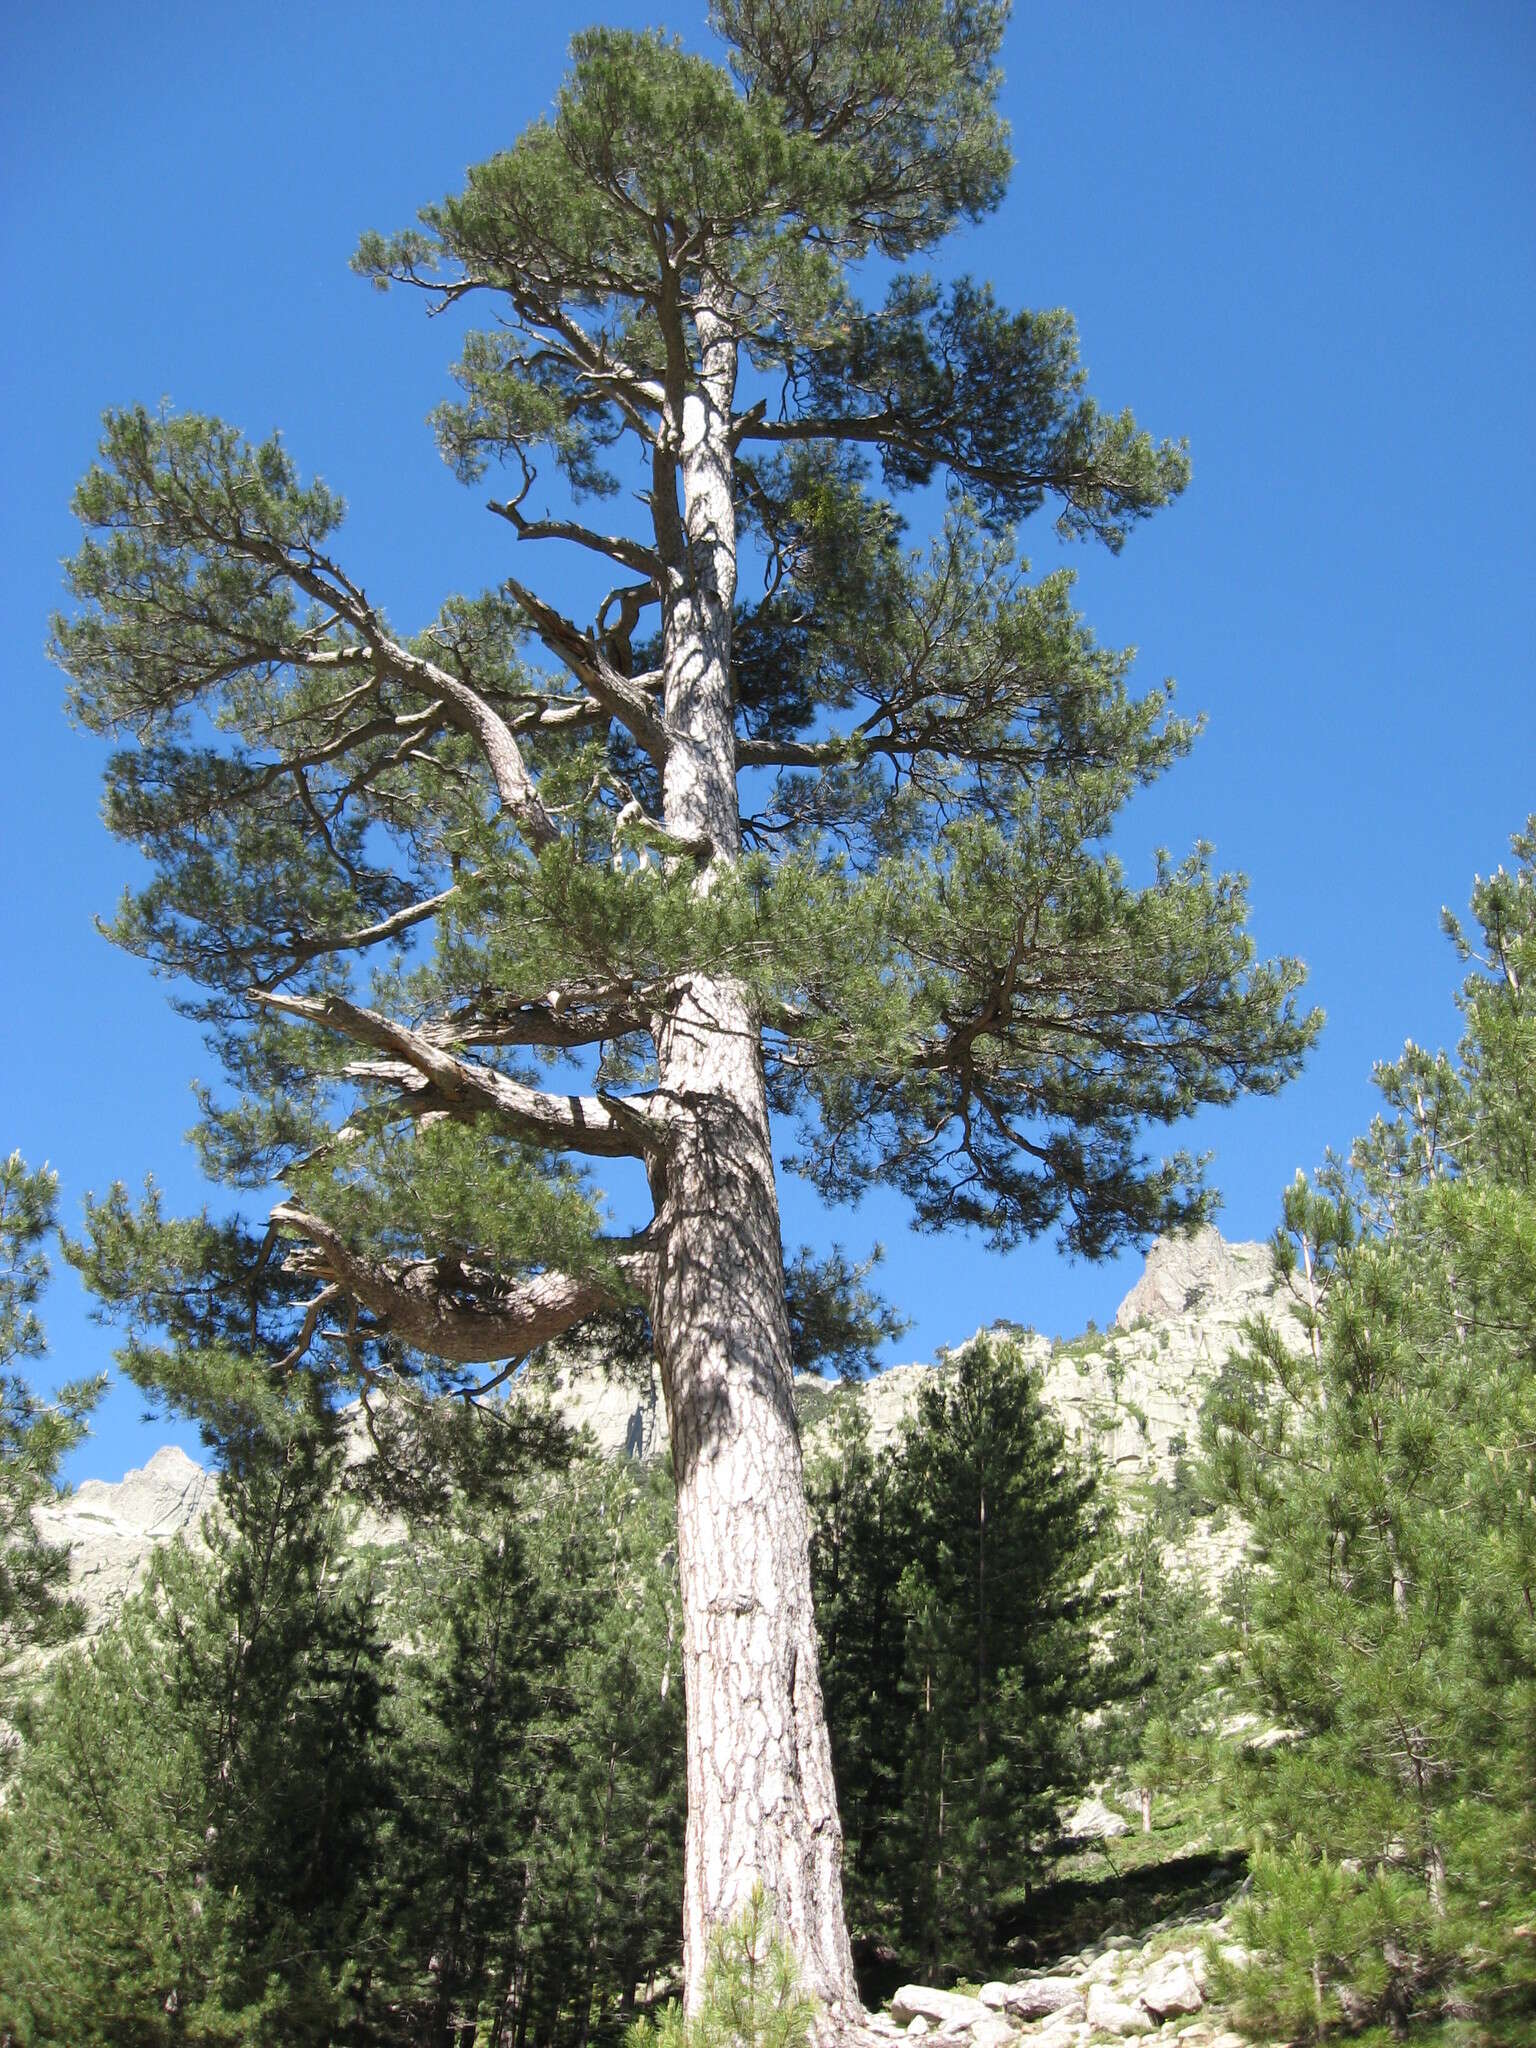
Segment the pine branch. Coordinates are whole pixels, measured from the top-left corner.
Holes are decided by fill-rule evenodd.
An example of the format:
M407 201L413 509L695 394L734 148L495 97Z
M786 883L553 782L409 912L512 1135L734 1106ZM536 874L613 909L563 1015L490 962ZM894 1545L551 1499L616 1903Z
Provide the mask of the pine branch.
M596 635L584 632L516 579L506 578L504 587L520 607L539 638L612 718L620 722L658 767L664 764L668 744L665 728L641 681L621 675L606 657Z
M385 1324L391 1334L417 1349L454 1364L477 1364L525 1352L552 1341L591 1315L623 1305L625 1285L644 1287L652 1255L639 1241L627 1240L614 1258L619 1280L547 1271L517 1281L449 1259L391 1262L367 1260L352 1252L327 1221L292 1203L281 1203L270 1212L273 1226L294 1231L308 1242L309 1252L299 1254L299 1264L325 1274Z
M488 500L488 509L512 524L520 541L547 539L564 540L605 557L653 581L659 580L663 572L661 561L654 551L625 536L601 534L576 521L551 519L529 520L522 513L516 500L496 501Z
M428 1035L337 997L307 998L274 991L251 990L251 1000L291 1016L298 1017L400 1059L432 1086L450 1114L492 1113L516 1134L547 1149L607 1157L645 1157L661 1142L661 1130L642 1107L613 1098L552 1094L532 1089L483 1064L459 1058Z

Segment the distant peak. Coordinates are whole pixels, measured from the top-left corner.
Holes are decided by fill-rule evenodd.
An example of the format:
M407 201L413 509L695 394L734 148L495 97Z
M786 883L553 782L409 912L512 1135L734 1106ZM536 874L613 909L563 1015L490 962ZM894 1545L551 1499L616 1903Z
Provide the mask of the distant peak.
M1194 1313L1236 1296L1266 1289L1272 1276L1272 1257L1269 1245L1255 1242L1229 1243L1213 1225L1205 1225L1186 1235L1162 1237L1149 1250L1143 1274L1122 1301L1116 1315L1116 1326L1124 1330L1142 1319L1167 1320Z

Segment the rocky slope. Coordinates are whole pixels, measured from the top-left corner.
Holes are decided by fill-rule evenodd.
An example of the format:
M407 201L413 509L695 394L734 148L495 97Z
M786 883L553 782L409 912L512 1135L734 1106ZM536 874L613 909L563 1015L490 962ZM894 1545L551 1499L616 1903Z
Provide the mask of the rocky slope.
M1248 1957L1232 1940L1229 1916L1218 1907L1205 1914L1155 1925L1139 1945L1128 1936L1113 1936L1087 1950L1057 1959L1048 1969L984 1984L975 1995L912 1984L898 1989L887 2012L876 2016L871 2031L876 2037L922 2039L926 2048L1094 2048L1131 2038L1183 2048L1255 2048L1250 2039L1225 2028L1220 2005L1207 2004L1213 1958L1239 1971Z
M1270 1250L1263 1244L1229 1244L1212 1228L1187 1239L1162 1241L1151 1249L1143 1275L1121 1304L1112 1329L1062 1346L1013 1324L1004 1325L1038 1360L1044 1394L1075 1441L1091 1443L1115 1476L1125 1483L1171 1477L1179 1453L1196 1438L1200 1400L1245 1317L1274 1306ZM72 1586L94 1631L141 1582L153 1550L182 1534L194 1539L214 1498L213 1477L178 1449L167 1446L117 1484L88 1480L64 1501L37 1512L44 1538L70 1546ZM608 1455L652 1458L664 1449L665 1427L659 1386L609 1380L597 1360L562 1367L547 1384L572 1425L587 1428ZM877 1446L894 1436L933 1366L911 1363L890 1368L856 1387ZM1218 1577L1234 1555L1231 1533L1203 1532L1184 1559L1186 1567ZM815 1443L833 1382L802 1381L808 1443Z

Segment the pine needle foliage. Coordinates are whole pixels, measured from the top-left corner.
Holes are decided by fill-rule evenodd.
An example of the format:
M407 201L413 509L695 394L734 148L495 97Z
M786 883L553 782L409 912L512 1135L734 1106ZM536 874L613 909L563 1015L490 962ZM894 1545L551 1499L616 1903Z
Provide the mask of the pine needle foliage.
M1063 1805L1090 1775L1094 1750L1084 1718L1124 1688L1112 1658L1096 1652L1091 1631L1108 1616L1110 1514L1093 1468L1072 1453L1018 1344L981 1337L934 1374L893 1445L876 1457L852 1406L836 1418L833 1446L812 1469L813 1567L833 1749L847 1834L854 1916L865 1932L893 1941L926 1970L971 1968L989 1958L997 1912L1040 1872Z
M1254 2022L1309 2038L1341 2027L1395 2034L1411 2023L1446 2026L1457 2039L1511 2043L1528 2039L1536 2014L1531 1907L1536 1890L1536 1429L1532 1371L1536 1308L1536 819L1513 838L1514 865L1474 885L1471 932L1448 914L1444 925L1468 971L1458 998L1465 1026L1456 1055L1431 1055L1413 1044L1376 1074L1386 1107L1349 1156L1287 1192L1280 1256L1300 1309L1294 1334L1261 1321L1218 1381L1206 1420L1211 1477L1253 1522L1258 1558L1238 1653L1250 1695L1283 1734L1268 1750L1246 1752L1234 1778L1241 1809L1261 1849L1247 1925L1264 1958L1239 1979L1240 2007Z
M802 2048L813 2039L818 2007L802 1990L793 1956L778 1932L771 1901L760 1886L755 1889L739 1915L712 1933L699 2005L687 2016L675 2002L668 2005L658 2021L643 2017L626 2035L626 2048Z
M13 1367L46 1354L46 1337L36 1306L49 1281L50 1261L45 1247L55 1228L57 1177L48 1167L32 1170L15 1150L0 1165L0 1677L22 1651L66 1639L78 1623L78 1611L67 1595L68 1553L39 1539L32 1509L57 1495L59 1463L85 1432L87 1416L102 1392L102 1381L69 1383L50 1401L43 1400Z

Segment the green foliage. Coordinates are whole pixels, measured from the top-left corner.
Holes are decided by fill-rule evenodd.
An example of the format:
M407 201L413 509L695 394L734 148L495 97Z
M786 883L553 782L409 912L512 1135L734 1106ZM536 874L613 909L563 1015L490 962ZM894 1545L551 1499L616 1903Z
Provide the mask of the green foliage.
M1090 1624L1107 1602L1093 1580L1105 1537L1096 1479L1068 1453L1060 1427L1045 1411L1026 1359L1015 1344L982 1338L932 1378L895 1446L877 1459L870 1454L862 1417L850 1407L835 1421L836 1451L812 1476L813 1564L827 1698L856 1915L932 1967L985 1959L998 1906L1036 1871L1064 1801L1089 1773L1082 1717L1112 1693L1117 1680L1088 1647Z
M0 1674L22 1648L67 1638L76 1622L76 1611L61 1591L67 1583L67 1551L41 1542L33 1521L32 1508L56 1495L58 1464L84 1433L88 1414L103 1390L100 1382L70 1384L45 1403L12 1368L17 1361L43 1356L47 1343L35 1308L49 1280L49 1260L42 1244L53 1231L58 1179L48 1168L32 1171L14 1150L0 1165Z
M823 1259L804 1246L786 1263L785 1286L790 1322L792 1358L796 1372L829 1367L847 1379L872 1366L879 1345L904 1333L910 1324L865 1283L883 1258L883 1248L878 1246L866 1261L851 1261L840 1245L834 1245Z
M817 2003L802 1991L792 1953L778 1932L771 1901L758 1885L738 1916L711 1932L698 2010L685 2017L679 2005L669 2004L658 2021L638 2020L626 2036L626 2048L802 2048L812 2037L817 2015Z
M1253 1523L1261 1567L1248 1580L1240 1665L1253 1702L1291 1737L1238 1763L1234 1791L1265 1855L1248 1914L1249 1936L1266 1956L1240 1983L1244 2009L1260 2023L1300 2031L1458 2016L1483 2040L1524 2039L1536 2008L1528 1907L1536 1885L1536 1644L1530 1600L1536 1569L1530 1332L1536 1319L1536 1181L1529 1138L1536 1035L1529 991L1536 968L1536 821L1514 839L1517 864L1473 890L1480 944L1447 922L1469 971L1460 995L1465 1031L1455 1060L1409 1048L1377 1075L1388 1107L1350 1157L1287 1193L1284 1231L1302 1341L1289 1345L1271 1322L1256 1323L1215 1388L1205 1427L1212 1476Z
M690 973L730 973L757 999L770 1091L800 1132L795 1162L832 1199L895 1186L925 1227L975 1226L1003 1245L1054 1227L1090 1255L1201 1212L1200 1162L1142 1156L1142 1132L1293 1074L1316 1025L1296 1008L1297 965L1252 961L1243 885L1197 851L1138 889L1102 850L1120 808L1192 743L1162 690L1130 694L1127 656L1094 643L1063 571L1029 582L1012 528L1051 500L1064 529L1111 545L1185 486L1186 456L1088 396L1068 314L1008 311L974 281L938 285L907 262L1000 199L1009 153L996 107L1002 0L715 0L724 66L657 34L595 28L576 37L558 105L403 235L365 237L356 262L375 281L494 300L495 322L467 338L438 438L463 478L510 465L516 492L499 510L520 536L575 541L627 577L584 630L511 578L498 592L449 596L423 633L399 633L339 557L344 504L272 438L252 443L216 419L115 410L75 505L85 533L53 640L79 721L119 742L108 769L108 824L152 864L112 928L212 1031L229 1087L206 1093L198 1140L208 1170L241 1186L289 1185L280 1235L291 1246L307 1214L388 1284L433 1270L462 1318L532 1273L584 1274L620 1310L633 1305L602 1230L603 1196L568 1154L598 1148L507 1107L547 1064L643 1103L654 1072L653 1022ZM718 847L707 892L662 818L666 633L678 582L677 414L717 332L751 378L730 434L743 549L765 556L765 595L736 607L734 657L742 847ZM276 1360L294 1345L324 1370L417 1370L353 1286L295 1317L294 1260L207 1238L228 1280L237 1265ZM844 1365L892 1329L849 1260L809 1287L796 1339ZM543 460L581 497L643 479L649 530L612 534L523 512ZM929 553L907 555L899 500L942 476L951 509ZM84 1263L132 1315L138 1285L163 1302L164 1259L123 1267L104 1252ZM146 1380L222 1342L213 1311L140 1363ZM862 303L856 265L873 254L897 266L882 306ZM494 1078L461 1087L463 1059Z
M25 2043L434 2043L475 2025L544 2038L578 2023L612 2035L632 2009L636 1987L675 1968L682 1836L681 1709L670 1490L662 1477L609 1466L477 1412L439 1420L434 1470L453 1472L458 1487L382 1549L363 1544L334 1423L290 1409L283 1432L247 1418L221 1440L220 1516L206 1526L207 1557L176 1546L159 1553L147 1588L95 1644L66 1658L28 1707L22 1767L0 1821L0 1947L14 1964L0 1992L0 2026ZM403 1448L380 1418L386 1473Z
M23 1762L1 1818L0 1944L9 1959L0 1996L0 2026L23 2043L327 2043L351 2010L351 1956L362 1935L367 1878L383 1795L375 1744L384 1687L372 1589L339 1552L333 1498L338 1449L328 1432L297 1420L287 1440L235 1445L220 1488L224 1516L208 1524L206 1561L177 1546L158 1553L145 1590L98 1643L67 1658L30 1714Z
M681 1851L680 1687L673 1683L674 1596L666 1553L672 1500L660 1484L579 1456L563 1473L521 1477L515 1518L465 1493L392 1575L389 1614L406 1647L398 1663L388 1751L397 1794L379 1853L380 1946L373 1979L425 2040L450 2039L476 2023L546 2032L572 2015L629 2010L636 1985L674 1962Z
M1103 1759L1129 1775L1141 1798L1146 1825L1151 1826L1155 1799L1180 1791L1212 1768L1211 1745L1206 1726L1214 1680L1211 1667L1218 1646L1215 1617L1207 1590L1196 1579L1170 1569L1164 1548L1185 1532L1189 1522L1169 1498L1153 1489L1140 1519L1117 1548L1113 1577L1115 1598L1105 1644L1116 1679L1116 1696L1100 1719L1097 1734Z

